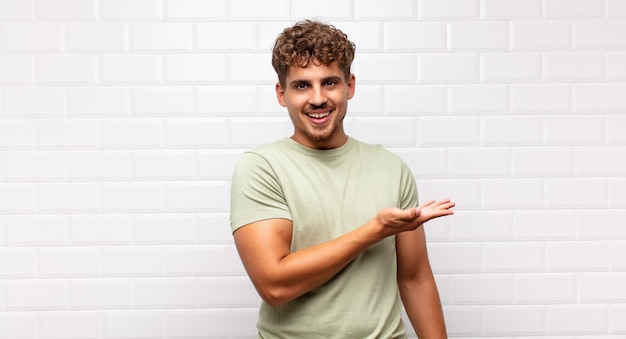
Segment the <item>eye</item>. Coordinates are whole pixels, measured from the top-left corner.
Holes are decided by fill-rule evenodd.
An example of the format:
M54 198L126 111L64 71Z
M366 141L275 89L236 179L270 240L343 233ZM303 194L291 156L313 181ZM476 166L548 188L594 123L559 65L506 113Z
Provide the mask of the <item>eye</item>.
M297 83L295 86L296 89L301 90L305 89L309 86L305 83Z
M324 82L324 86L326 86L331 87L336 85L337 83L337 81L335 80L328 80Z

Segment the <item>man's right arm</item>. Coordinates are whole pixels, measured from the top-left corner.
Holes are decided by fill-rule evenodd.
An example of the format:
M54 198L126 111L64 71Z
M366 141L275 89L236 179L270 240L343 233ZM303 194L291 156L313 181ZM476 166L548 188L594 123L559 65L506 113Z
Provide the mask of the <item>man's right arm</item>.
M292 232L292 221L285 219L269 219L255 222L239 228L234 233L235 243L245 268L260 296L271 306L277 306L294 299L326 282L352 261L355 257L370 246L388 236L415 229L428 220L450 213L446 204L439 204L434 208L429 209L429 213L421 214L418 209L412 208L405 210L390 208L379 211L376 217L365 224L335 239L307 248L291 252L290 248Z

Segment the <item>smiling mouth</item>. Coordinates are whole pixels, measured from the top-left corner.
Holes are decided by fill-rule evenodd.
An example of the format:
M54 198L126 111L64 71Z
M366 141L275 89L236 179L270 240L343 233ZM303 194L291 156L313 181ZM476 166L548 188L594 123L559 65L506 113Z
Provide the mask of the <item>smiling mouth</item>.
M315 119L321 119L326 117L330 115L330 111L326 111L328 112L318 113L304 113L309 117Z

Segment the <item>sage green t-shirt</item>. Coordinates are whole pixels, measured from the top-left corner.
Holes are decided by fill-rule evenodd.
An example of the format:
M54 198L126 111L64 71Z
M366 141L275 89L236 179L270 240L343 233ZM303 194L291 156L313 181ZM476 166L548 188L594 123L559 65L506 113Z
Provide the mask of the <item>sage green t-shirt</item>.
M238 164L233 175L231 198L231 227L233 231L255 221L277 218L290 219L293 224L291 250L295 251L336 238L362 225L374 217L379 210L388 207L408 208L417 206L417 192L413 176L407 166L399 157L380 146L370 145L351 138L340 148L329 150L315 150L304 147L291 139L286 138L244 153ZM406 338L406 330L401 318L402 307L396 281L396 262L395 235L369 247L325 284L279 307L272 307L263 302L259 312L258 328L260 338Z

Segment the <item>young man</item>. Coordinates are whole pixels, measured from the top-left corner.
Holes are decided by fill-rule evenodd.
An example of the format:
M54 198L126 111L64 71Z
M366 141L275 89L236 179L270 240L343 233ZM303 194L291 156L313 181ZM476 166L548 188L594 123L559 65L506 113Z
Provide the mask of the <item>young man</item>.
M420 338L446 338L446 332L440 301L427 254L422 224L431 219L452 214L453 203L447 199L418 205L416 185L408 167L400 158L381 147L362 143L346 135L342 123L355 90L355 76L349 72L355 48L344 33L330 25L312 21L304 21L286 29L278 37L273 50L272 63L279 80L275 88L279 104L286 107L294 126L293 136L247 152L241 157L233 176L231 202L231 225L237 249L249 276L263 300L259 313L258 329L260 338L406 338L406 330L401 318L403 304L413 327Z

